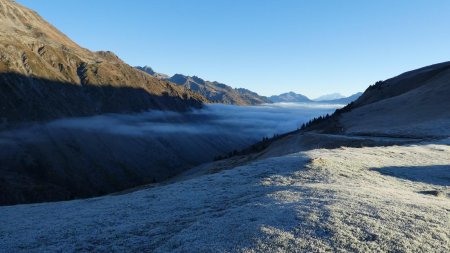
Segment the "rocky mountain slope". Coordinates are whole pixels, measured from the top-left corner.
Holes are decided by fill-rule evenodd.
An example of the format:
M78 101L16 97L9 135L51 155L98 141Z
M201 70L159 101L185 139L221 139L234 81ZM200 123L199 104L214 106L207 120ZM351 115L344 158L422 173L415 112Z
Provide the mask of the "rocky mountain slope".
M142 71L146 72L146 73L155 77L162 80L166 80L170 78L170 76L162 73L155 72L150 66L146 66L140 67L141 66L136 66L135 68Z
M237 105L255 105L267 103L272 103L272 101L266 97L258 95L258 94L247 89L241 88L233 88L225 84L217 82L213 82L205 80L196 76L187 76L180 74L176 74L171 77L167 76L167 75L155 72L152 68L147 66L141 67L137 66L136 68L162 80L166 80L189 89L204 96L213 103L217 103Z
M187 76L179 74L176 74L168 80L179 85L186 87L202 95L210 100L210 101L218 103L240 105L255 105L265 103L270 103L270 101L267 97L259 96L258 94L242 88L238 89L233 88L225 84L217 82L213 82L204 80L196 76Z
M185 110L192 107L201 107L203 102L207 100L203 97L187 89L153 77L135 69L124 62L111 52L92 52L79 46L34 12L10 0L0 0L0 123L51 119L60 117L90 115L109 112L129 112L146 110L150 108L180 110Z

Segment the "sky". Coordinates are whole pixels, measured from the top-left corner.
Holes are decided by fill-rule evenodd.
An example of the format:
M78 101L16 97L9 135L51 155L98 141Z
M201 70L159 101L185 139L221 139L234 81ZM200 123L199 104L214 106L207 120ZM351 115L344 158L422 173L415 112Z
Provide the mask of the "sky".
M131 1L97 0L16 0L22 4L34 10L80 45L91 50L111 50L131 66L150 65L155 71L171 75L176 73L195 75L207 80L222 82L234 87L244 87L266 96L292 91L306 95L312 98L325 94L336 92L348 95L364 90L371 84L419 67L450 60L450 0L380 0L374 1L334 0L270 0L135 0Z

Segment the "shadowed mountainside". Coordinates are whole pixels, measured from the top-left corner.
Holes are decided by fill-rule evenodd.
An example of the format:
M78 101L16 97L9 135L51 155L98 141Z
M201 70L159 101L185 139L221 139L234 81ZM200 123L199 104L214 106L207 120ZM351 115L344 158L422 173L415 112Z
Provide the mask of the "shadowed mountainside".
M337 111L334 115L319 122L315 125L311 125L312 129L328 132L342 132L347 134L389 136L421 137L446 136L450 135L450 131L448 127L450 123L450 62L445 62L410 71L393 78L384 81L380 81L370 87L355 101L344 108Z
M77 85L70 83L24 76L24 75L9 73L0 75L0 123L46 120L57 118L67 117L88 116L103 113L118 113L137 112L149 109L160 109L181 111L186 110L191 107L200 108L203 104L198 100L187 96L183 99L164 93L160 95L155 95L148 92L144 88L121 86L117 87L105 84L101 86L87 84L83 85Z
M92 52L79 46L47 22L34 12L10 0L0 0L0 77L0 88L2 99L2 112L8 112L0 116L5 121L19 121L40 120L55 117L75 116L116 111L139 111L151 108L166 109L187 109L193 105L199 107L203 102L207 101L204 97L177 85L156 78L137 70L123 62L111 52ZM147 99L142 94L135 98L134 94L143 93L148 93ZM106 97L119 100L114 103L113 101L106 102ZM173 97L173 99L157 99L157 97ZM75 90L82 90L84 94L77 92L71 94ZM59 84L67 84L60 87L55 87ZM13 115L18 112L21 107L20 114ZM97 86L96 92L91 91ZM176 106L170 105L175 101ZM78 102L75 98L82 98ZM137 102L127 100L140 100ZM148 97L153 97L152 102ZM141 90L136 92L130 90Z

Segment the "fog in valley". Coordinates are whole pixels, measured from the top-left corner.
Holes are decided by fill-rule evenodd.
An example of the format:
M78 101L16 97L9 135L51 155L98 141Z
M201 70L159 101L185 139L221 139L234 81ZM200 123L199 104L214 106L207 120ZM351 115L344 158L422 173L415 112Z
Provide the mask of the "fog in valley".
M300 125L313 117L332 112L341 105L297 104L273 104L259 106L245 107L222 105L208 105L203 109L184 113L153 111L135 114L112 114L81 118L62 119L20 128L16 130L0 132L0 161L2 165L0 180L4 181L3 187L6 192L10 189L17 189L18 185L24 188L22 195L29 197L35 186L44 187L44 191L53 199L63 199L98 195L152 182L160 182L188 169L235 150L242 149L266 137L294 130ZM12 192L4 195L13 199L23 198ZM30 201L40 201L31 197ZM22 181L17 182L16 177Z
M257 106L238 106L215 104L217 105L206 105L204 109L184 113L160 111L152 111L136 114L113 114L84 118L66 119L54 121L48 124L39 126L38 128L57 129L88 131L108 134L140 137L161 136L177 138L179 134L196 136L200 135L219 136L233 136L237 135L252 142L263 137L295 130L303 123L314 117L332 112L343 105L280 103Z

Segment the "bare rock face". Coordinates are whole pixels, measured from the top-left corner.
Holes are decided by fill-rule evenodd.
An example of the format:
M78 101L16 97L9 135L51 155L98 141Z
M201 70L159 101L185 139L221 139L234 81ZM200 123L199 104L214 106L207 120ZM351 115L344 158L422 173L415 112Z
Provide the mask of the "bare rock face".
M58 117L91 115L108 112L132 112L153 109L186 110L192 107L201 107L203 102L207 100L203 97L183 87L153 77L126 64L111 52L93 52L80 47L66 36L44 20L36 13L10 0L0 0L0 117L3 122L20 122L34 120L44 120Z

